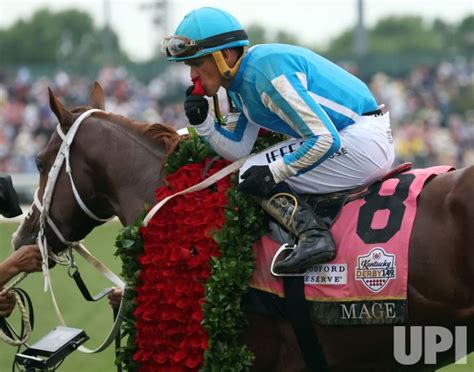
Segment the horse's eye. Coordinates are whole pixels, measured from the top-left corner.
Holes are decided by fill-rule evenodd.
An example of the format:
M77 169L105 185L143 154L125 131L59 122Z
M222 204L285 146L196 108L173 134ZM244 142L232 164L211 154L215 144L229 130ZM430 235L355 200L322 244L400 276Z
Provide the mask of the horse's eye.
M45 168L41 160L42 159L37 158L36 161L36 165L39 173L42 173L45 169Z

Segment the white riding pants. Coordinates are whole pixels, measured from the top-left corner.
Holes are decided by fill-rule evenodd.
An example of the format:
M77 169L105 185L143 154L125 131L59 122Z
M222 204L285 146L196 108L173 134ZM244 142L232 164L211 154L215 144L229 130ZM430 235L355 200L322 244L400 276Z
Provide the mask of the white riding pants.
M367 184L386 174L391 168L395 155L393 141L390 126L389 113L379 116L362 116L360 120L339 132L342 143L342 148L319 165L305 173L290 178L285 181L298 193L306 193L321 194L344 190ZM304 141L300 139L291 139L280 143L248 159L240 169L240 174L244 173L248 168L254 165L267 165L289 153L296 151Z

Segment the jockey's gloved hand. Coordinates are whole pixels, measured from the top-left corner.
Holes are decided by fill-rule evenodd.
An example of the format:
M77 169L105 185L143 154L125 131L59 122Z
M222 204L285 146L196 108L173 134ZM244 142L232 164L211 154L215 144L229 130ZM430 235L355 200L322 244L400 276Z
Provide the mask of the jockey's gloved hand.
M271 195L273 188L277 185L270 170L269 166L260 166L256 165L249 168L241 175L242 181L237 187L237 190L246 192L253 195L265 198Z
M184 104L184 110L190 124L194 125L198 125L203 123L207 116L209 108L209 105L207 99L201 96L191 94L194 88L194 84L186 89L186 98Z

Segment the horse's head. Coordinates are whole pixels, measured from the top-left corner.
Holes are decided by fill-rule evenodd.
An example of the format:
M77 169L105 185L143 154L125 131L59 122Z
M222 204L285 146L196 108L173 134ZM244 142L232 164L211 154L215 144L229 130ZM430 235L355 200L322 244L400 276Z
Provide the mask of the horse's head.
M57 130L51 137L47 145L38 155L36 161L37 167L40 177L34 204L21 225L14 235L13 242L15 249L25 244L34 243L39 232L41 219L44 219L44 232L47 239L54 251L62 251L67 245L65 241L72 242L80 240L85 236L96 226L102 222L91 217L80 204L91 205L100 207L99 219L113 216L113 210L100 190L99 186L93 182L95 170L92 163L88 161L87 150L87 143L91 144L87 129L77 134L76 138L71 140L69 148L62 143L69 139L67 135L77 118L83 113L91 109L104 110L104 97L102 89L99 84L95 83L90 95L90 106L77 108L71 111L66 110L61 101L49 90L50 108L59 121ZM45 189L50 195L50 201L46 211L46 215L40 216L44 206ZM59 150L65 154L62 164L58 163ZM54 177L54 168L60 168ZM66 168L70 168L71 174L66 173Z
M174 129L164 125L140 123L124 117L99 111L104 109L104 94L99 84L95 83L90 95L90 106L80 107L68 111L57 97L49 89L50 107L60 123L45 148L37 157L37 166L40 176L39 186L36 193L34 205L14 235L13 242L15 248L35 242L38 236L45 236L53 252L63 251L71 242L76 242L82 239L95 227L114 215L118 217L123 224L130 224L146 204L151 204L154 200L154 191L161 182L161 170L166 156L173 151L179 140L179 136Z

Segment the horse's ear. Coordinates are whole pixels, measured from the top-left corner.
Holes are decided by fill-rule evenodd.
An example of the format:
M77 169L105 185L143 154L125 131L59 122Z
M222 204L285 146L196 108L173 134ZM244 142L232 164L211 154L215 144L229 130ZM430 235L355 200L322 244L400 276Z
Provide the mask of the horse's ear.
M92 107L97 109L104 110L105 108L104 97L104 93L102 88L99 83L96 80L90 94L90 102Z
M48 87L50 106L51 109L57 118L61 126L65 128L69 128L72 124L73 123L73 119L71 113L65 109L63 104L56 97L50 88Z

